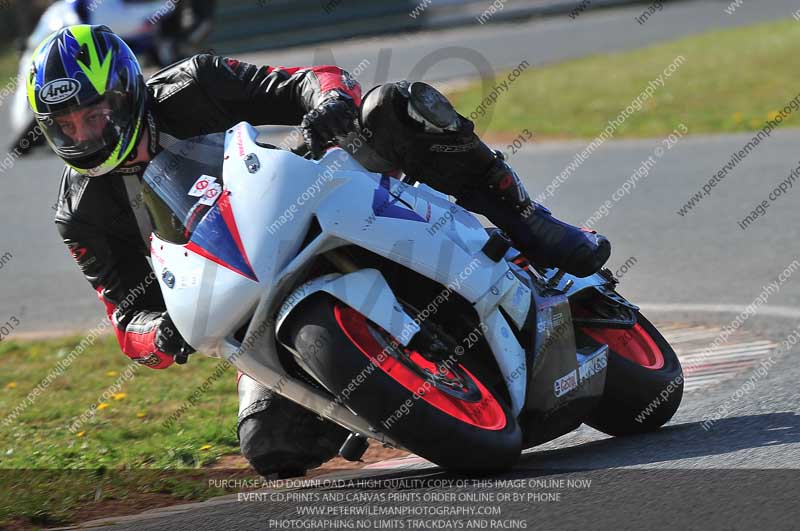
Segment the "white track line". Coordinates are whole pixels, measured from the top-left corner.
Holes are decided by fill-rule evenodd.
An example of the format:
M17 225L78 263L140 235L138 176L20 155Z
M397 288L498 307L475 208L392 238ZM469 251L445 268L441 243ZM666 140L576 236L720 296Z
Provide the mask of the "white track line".
M720 304L703 304L661 303L644 303L639 305L644 311L665 312L690 312L713 313L742 313L747 309L747 305ZM796 319L800 319L800 308L787 306L771 306L768 305L760 307L757 311L756 315Z

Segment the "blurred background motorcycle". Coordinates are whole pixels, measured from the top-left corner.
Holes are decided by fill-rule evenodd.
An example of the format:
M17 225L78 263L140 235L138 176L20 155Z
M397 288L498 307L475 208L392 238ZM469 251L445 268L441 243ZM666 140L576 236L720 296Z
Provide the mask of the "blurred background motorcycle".
M76 24L102 24L110 27L125 40L143 63L163 67L198 52L211 31L215 0L169 0L165 1L139 0L57 0L44 8L33 28L25 37L22 33L17 36L16 43L20 54L17 81L10 114L13 140L9 149L22 155L27 154L33 148L44 144L43 134L35 134L33 116L28 106L24 80L30 59L36 47L49 34L65 26ZM27 28L43 6L35 3L31 6L19 2L15 7L17 28Z

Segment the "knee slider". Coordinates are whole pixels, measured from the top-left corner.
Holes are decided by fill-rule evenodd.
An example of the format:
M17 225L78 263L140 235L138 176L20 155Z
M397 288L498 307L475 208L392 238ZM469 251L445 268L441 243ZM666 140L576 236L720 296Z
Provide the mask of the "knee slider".
M414 120L424 126L426 132L433 133L440 133L451 132L455 133L464 132L466 119L462 120L448 99L436 89L427 83L415 82L408 87L409 101L407 108L408 115Z
M390 133L397 133L399 127L401 131L421 133L472 133L472 123L460 116L446 97L428 83L402 81L377 86L370 90L364 97L359 116L362 128L370 129L374 134L379 134L385 130Z

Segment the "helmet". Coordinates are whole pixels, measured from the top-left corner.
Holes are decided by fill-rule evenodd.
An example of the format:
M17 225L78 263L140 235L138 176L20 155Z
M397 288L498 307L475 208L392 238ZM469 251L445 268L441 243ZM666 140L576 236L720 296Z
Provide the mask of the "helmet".
M120 166L131 154L139 140L144 120L146 89L141 69L135 56L122 39L105 26L73 25L62 29L47 37L33 53L32 64L27 80L28 101L34 113L36 121L51 148L71 167L83 174L94 176L106 174Z

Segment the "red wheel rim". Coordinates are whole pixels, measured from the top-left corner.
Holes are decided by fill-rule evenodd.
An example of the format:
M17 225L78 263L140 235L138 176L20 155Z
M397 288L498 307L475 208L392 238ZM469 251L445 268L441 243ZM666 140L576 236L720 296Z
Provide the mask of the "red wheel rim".
M456 364L460 372L462 370L480 392L480 399L474 402L461 400L439 389L395 357L386 353L387 348L378 341L369 328L384 331L368 321L363 315L349 307L337 305L333 308L336 320L344 334L369 360L386 374L420 399L441 411L463 422L483 429L495 431L502 430L506 425L506 416L501 406L485 386L460 364ZM409 358L422 369L439 369L435 364L426 359L418 352L404 349Z
M637 323L632 329L609 329L583 328L582 331L597 342L608 344L610 350L623 357L643 367L654 370L661 369L664 365L664 356L659 347L647 332Z

